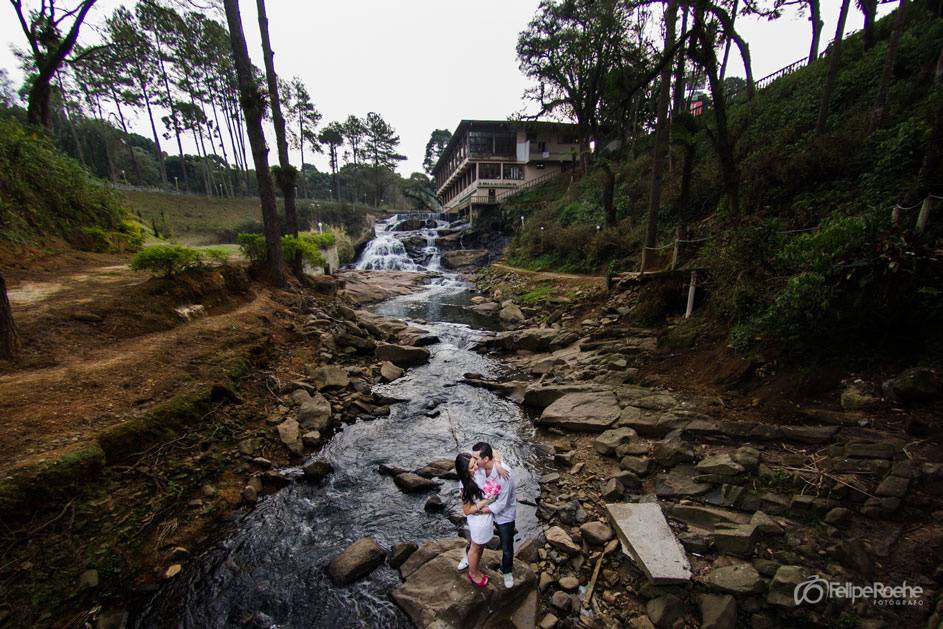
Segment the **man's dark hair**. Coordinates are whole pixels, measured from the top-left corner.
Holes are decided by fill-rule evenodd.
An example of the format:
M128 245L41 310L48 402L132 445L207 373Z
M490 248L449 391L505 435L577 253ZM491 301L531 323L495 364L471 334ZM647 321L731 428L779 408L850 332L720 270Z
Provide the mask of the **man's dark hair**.
M490 444L486 442L478 442L473 446L472 450L478 452L481 457L485 457L493 460L493 452L492 448Z

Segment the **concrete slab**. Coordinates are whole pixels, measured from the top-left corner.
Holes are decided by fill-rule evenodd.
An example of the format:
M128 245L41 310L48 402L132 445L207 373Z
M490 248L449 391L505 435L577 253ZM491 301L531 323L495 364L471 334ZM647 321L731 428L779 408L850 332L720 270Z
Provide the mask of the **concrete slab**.
M609 518L621 542L623 552L634 560L637 565L653 584L677 584L690 582L692 576L690 566L683 548L666 521L659 504L655 503L617 503L606 505Z

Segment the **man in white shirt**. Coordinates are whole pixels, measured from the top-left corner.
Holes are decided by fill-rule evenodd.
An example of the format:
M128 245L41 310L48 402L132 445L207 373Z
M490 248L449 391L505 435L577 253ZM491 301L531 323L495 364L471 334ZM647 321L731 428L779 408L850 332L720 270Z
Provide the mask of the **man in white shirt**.
M473 447L473 454L479 458L479 468L476 474L476 481L482 488L485 483L492 482L499 484L501 488L499 493L495 499L487 508L493 515L494 523L501 541L502 553L501 570L506 588L513 588L513 576L514 540L516 509L516 482L513 471L503 466L507 475L499 473L499 465L495 462L492 447L487 442L478 442Z

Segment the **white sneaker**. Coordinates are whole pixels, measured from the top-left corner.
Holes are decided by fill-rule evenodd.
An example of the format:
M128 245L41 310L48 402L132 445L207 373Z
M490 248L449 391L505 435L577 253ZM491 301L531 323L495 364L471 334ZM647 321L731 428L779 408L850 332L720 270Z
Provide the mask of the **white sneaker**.
M457 571L462 571L468 568L468 560L467 555L458 563L457 567Z
M509 573L503 574L503 579L505 588L510 589L513 587L514 583L513 573Z

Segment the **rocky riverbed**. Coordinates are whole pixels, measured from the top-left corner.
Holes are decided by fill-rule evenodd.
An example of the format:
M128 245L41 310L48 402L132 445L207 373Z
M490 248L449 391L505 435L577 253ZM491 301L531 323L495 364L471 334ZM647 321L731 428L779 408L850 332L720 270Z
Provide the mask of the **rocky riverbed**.
M938 443L925 439L928 429L920 403L940 396L940 378L935 372L915 368L885 382L878 393L859 381L842 390L840 408L803 410L798 404L792 421L772 420L746 407L728 408L723 395L707 396L645 385L647 359L657 351L664 331L630 325L633 296L619 293L599 296L592 312L565 299L533 309L508 299L507 281L498 289L492 275L485 275L479 302L508 329L480 342L479 350L500 356L511 372L499 380L471 377L466 382L500 393L527 409L538 429L537 440L553 448L556 470L542 475L538 515L544 530L533 546L537 554L525 557L537 577L540 594L539 626L774 627L804 625L880 627L939 625L943 546L943 462ZM684 549L694 574L689 584L655 585L646 576L643 565L608 545L617 532L607 512L607 503L657 503ZM836 595L819 599L800 585L816 575L825 582L917 586L905 596L852 600ZM887 409L896 408L900 417L887 420ZM921 420L907 419L910 407ZM797 602L796 591L810 594Z

